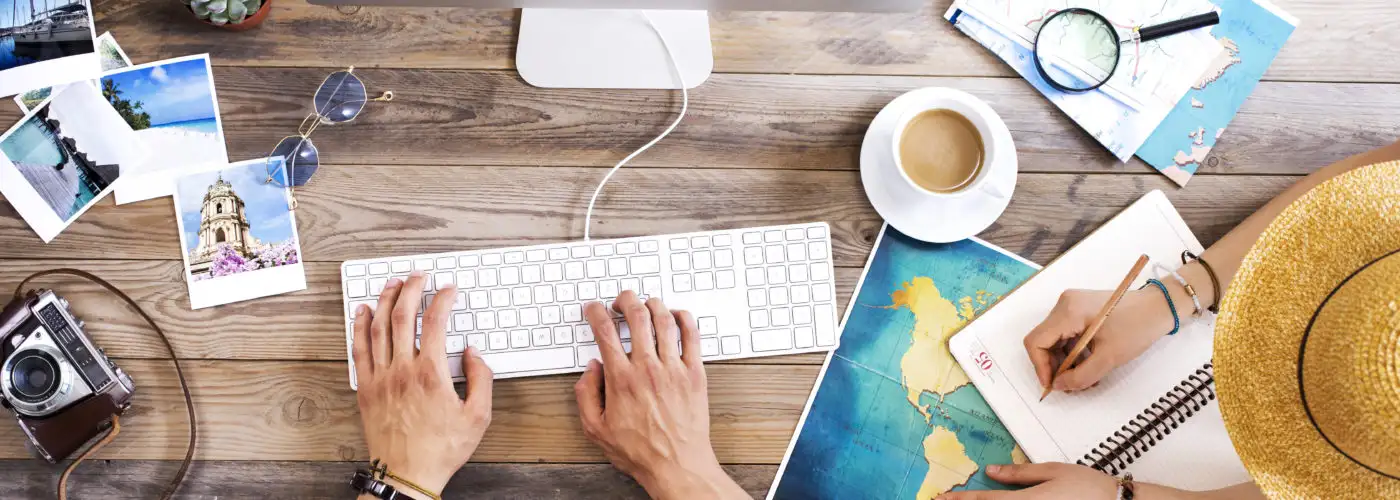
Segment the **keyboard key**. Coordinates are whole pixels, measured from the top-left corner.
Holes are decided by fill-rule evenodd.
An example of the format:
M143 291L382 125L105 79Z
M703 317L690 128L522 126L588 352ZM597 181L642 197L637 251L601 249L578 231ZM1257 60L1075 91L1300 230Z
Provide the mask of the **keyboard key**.
M538 309L533 307L521 308L519 314L520 326L535 326L540 324L540 314Z
M711 252L707 251L698 251L692 254L692 258L693 268L697 270L703 270L712 268L711 256Z
M752 289L748 291L748 306L752 308L767 306L767 299L765 291L761 289Z
M465 348L463 335L448 335L446 338L446 353L455 354L461 353Z
M787 259L790 261L802 261L807 259L806 251L806 246L801 243L791 243L786 246Z
M765 248L765 262L769 264L784 263L784 256L783 247L779 245L771 245L766 247Z
M436 268L439 270L447 270L456 267L456 259L453 257L440 257L436 259Z
M613 255L613 246L610 244L601 244L593 246L592 250L594 256L600 257L604 257Z
M590 260L586 262L587 276L589 278L601 278L606 276L606 266L604 261L600 259L595 260Z
M584 265L582 262L574 261L573 262L569 262L564 265L565 277L568 280L579 280L583 279L585 275L584 269Z
M617 280L604 280L599 282L599 294L601 298L610 299L617 297L620 292Z
M510 292L506 289L494 289L490 291L491 299L491 307L499 308L510 306Z
M453 310L458 311L467 309L467 300L465 292L457 292L455 298L454 296Z
M498 272L494 269L482 269L477 272L477 282L480 287L493 287L498 285Z
M799 306L792 308L792 314L793 324L798 325L806 325L811 323L812 319L812 314L810 306Z
M621 340L631 340L631 334L629 325L624 321L616 324L616 329Z
M745 245L749 245L761 243L761 234L757 232L747 232L742 234L742 240Z
M777 230L768 230L764 232L764 243L776 243L782 241L783 236L781 231Z
M524 351L515 351L485 354L481 356L483 361L490 367L495 374L515 373L519 372L563 369L575 367L575 353L573 347L559 347L554 348Z
M835 344L835 333L834 328L835 318L833 305L827 304L821 304L814 307L814 324L816 331L816 340L818 345L823 346L827 346Z
M639 247L639 251L644 253L655 252L659 251L659 242L655 240L645 240L638 243Z
M716 287L720 289L726 289L733 288L735 284L734 273L732 270L721 270L716 273Z
M547 258L547 254L545 250L541 249L526 250L526 262L544 262Z
M467 255L458 257L458 267L477 267L480 263L480 259L478 255Z
M505 286L512 286L520 283L520 269L517 267L505 267L500 269L499 276L500 285Z
M534 303L539 304L547 304L553 302L553 293L554 287L547 285L538 285L533 287Z
M453 315L453 332L468 332L473 330L473 313L458 313Z
M369 264L368 268L369 274L376 275L384 275L389 273L389 264L381 262L378 262ZM403 271L407 273L407 270Z
M434 260L430 258L423 258L414 260L414 270L425 271L432 270L433 268Z
M519 319L517 311L512 309L506 309L504 310L497 311L497 325L501 328L511 328L519 326Z
M555 297L558 301L565 302L576 300L576 293L575 285L568 283L555 285Z
M614 277L619 277L627 275L627 259L620 257L608 259L608 268L609 276Z
M764 285L764 270L761 268L750 268L746 270L746 285L751 287Z
M767 268L767 282L770 284L782 284L786 283L786 267L782 266L775 266Z
M548 250L548 256L551 261L565 260L569 258L569 249L564 247L556 247Z
M719 234L713 236L713 245L716 247L724 247L732 245L732 240L730 234Z
M542 275L541 266L537 265L527 265L521 267L521 279L523 283L530 284L540 283L543 280Z
M530 305L532 302L532 295L529 287L518 287L511 290L512 300L512 304L515 306L519 306Z
M805 233L803 229L799 228L793 228L785 230L785 236L788 241L794 241L803 239Z
M797 304L807 303L809 300L809 289L807 285L795 285L791 287L790 298L790 303Z
M788 304L788 288L779 286L781 287L776 287L769 290L769 304L777 306L778 305L784 305Z
M553 336L551 329L547 328L536 328L531 330L531 334L533 338L533 345L537 347L548 346L552 344Z
M690 269L690 264L689 255L685 253L673 253L670 257L670 271L686 271Z
M814 346L814 332L812 327L806 327L798 326L794 331L796 339L795 343L795 347L801 349L810 348Z
M751 343L752 349L756 352L762 352L793 349L793 337L791 331L787 329L776 330L754 331L751 335Z
M552 329L555 344L573 344L573 329L568 326L557 326Z
M439 272L434 275L435 290L440 290L450 285L455 284L455 273L449 272ZM455 259L453 259L454 263Z
M477 349L479 351L485 351L488 349L487 340L487 335L479 333L477 334L472 334L466 335L466 344Z
M693 249L699 249L708 248L710 245L709 237L705 236L695 236L690 238L690 247Z
M805 282L808 278L808 264L793 264L789 266L789 282Z
M366 265L362 264L355 264L353 265L348 265L344 267L345 276L350 277L358 277L366 275ZM387 273L387 265L383 263L377 263L375 264L384 266L385 271L378 274L383 274Z
M425 274L424 276L423 287L422 291L426 292L435 290L433 286L433 276L430 274Z
M485 266L497 266L501 264L501 254L495 253L490 253L481 255L481 264Z
M702 336L711 336L717 334L717 318L712 316L708 317L700 317L697 322L699 331Z
M827 245L823 242L810 242L808 245L808 252L810 260L824 260L827 256Z
M380 295L388 280L388 278L372 278L369 280L368 291L370 295Z
M628 255L633 254L637 252L637 243L633 242L624 242L622 243L618 243L616 248L618 255Z
M590 325L586 324L581 325L574 325L573 330L574 336L577 342L593 342L595 338Z
M368 284L367 280L361 279L354 279L346 282L347 296L351 298L362 298L368 296Z
M669 239L668 246L670 250L675 251L686 250L688 247L688 243L686 239L683 238Z
M563 307L563 311L564 321L572 323L582 321L582 307L578 304L570 304Z
M755 310L750 312L750 328L763 328L769 326L769 316L767 310Z
M489 298L487 292L482 290L476 290L468 293L469 305L471 309L475 310L484 309L489 307Z
M642 294L651 297L661 297L662 293L662 283L660 278L656 276L647 276L642 279Z
M570 247L570 253L571 257L577 259L590 257L591 255L590 247L585 245L578 246Z
M461 289L468 289L475 288L476 284L476 272L472 271L458 271L456 274L456 282L460 290Z
M826 284L818 284L812 286L812 296L813 300L818 302L831 300L832 297L830 285Z
M518 329L510 331L510 340L511 348L520 348L529 347L531 339L528 330Z
M495 331L489 333L489 347L491 351L502 350L509 348L509 339L507 334L502 331Z
M819 226L806 229L807 237L811 239L823 238L826 234L824 227Z
M696 291L706 291L714 289L714 280L713 273L708 271L697 273L694 276L694 287Z
M504 253L504 262L507 264L519 264L524 262L524 253L520 251L512 251Z
M763 250L759 247L746 247L744 250L744 261L745 265L750 265L750 266L763 264Z
M788 308L775 308L770 311L770 317L772 326L788 326L791 322L790 312Z
M733 263L733 258L732 251L728 249L719 249L714 252L714 267L723 268L732 267Z
M645 256L631 257L630 261L632 272L636 274L643 274L658 273L660 270L660 258L655 255L645 255Z
M579 346L576 348L578 352L578 360L579 366L586 366L590 360L596 359L602 362L602 359L599 348L596 344ZM631 342L621 342L622 349L626 353L630 353L631 349Z
M810 265L811 272L810 274L812 281L824 281L830 279L830 266L826 263L815 263Z
M598 298L597 291L597 282L582 282L577 285L578 290L577 291L578 299L583 300L595 300Z
M702 356L714 356L719 354L719 340L715 338L701 338L701 348Z
M554 282L563 280L563 265L559 263L548 263L543 266L543 277L546 282Z
M640 279L633 277L635 278L625 278L619 281L621 290L626 291L630 290L639 295L639 296L644 294L641 288L641 283Z
M562 319L560 306L554 305L542 307L540 310L540 323L551 325L560 323Z
M494 311L484 311L475 313L475 323L477 328L483 330L488 330L496 328L496 316Z
M738 336L727 336L721 338L722 349L724 354L731 355L739 354L741 350L740 339Z
M420 303L419 312L420 314L430 306L434 300L435 294L424 294Z
M684 273L673 275L673 290L677 292L687 292L692 290L692 284L691 275Z
M405 273L412 271L411 262L407 260L399 260L391 263L391 271L396 274Z

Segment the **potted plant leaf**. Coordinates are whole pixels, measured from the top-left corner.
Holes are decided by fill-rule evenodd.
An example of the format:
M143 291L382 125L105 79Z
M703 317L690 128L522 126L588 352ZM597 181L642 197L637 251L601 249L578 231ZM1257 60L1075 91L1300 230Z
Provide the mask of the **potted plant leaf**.
M227 30L240 31L253 28L260 24L266 18L270 8L271 0L185 0L189 8L201 21Z

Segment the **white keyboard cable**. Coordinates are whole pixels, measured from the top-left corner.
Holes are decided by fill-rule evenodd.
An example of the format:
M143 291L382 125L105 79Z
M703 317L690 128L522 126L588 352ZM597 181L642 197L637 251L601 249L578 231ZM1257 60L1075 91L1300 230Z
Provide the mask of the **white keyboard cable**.
M585 218L584 241L590 241L591 216L597 199L604 187L615 173L634 158L647 150L669 135L681 122L688 112L688 91L676 57L663 33L646 12L640 12L660 39L668 57L670 64L680 84L683 100L683 104L679 114L671 125L655 138L624 158L611 168L596 188L590 199Z

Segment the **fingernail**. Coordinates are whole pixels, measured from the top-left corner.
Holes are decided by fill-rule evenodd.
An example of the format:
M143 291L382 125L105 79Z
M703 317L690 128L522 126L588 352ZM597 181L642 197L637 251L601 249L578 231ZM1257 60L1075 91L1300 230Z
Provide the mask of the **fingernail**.
M998 465L987 465L986 468L986 474L992 474L1000 472L1001 467Z
M385 289L394 288L400 286L403 282L398 278L391 278L385 285Z
M479 351L473 346L468 346L467 351L471 356L475 357L479 357Z
M420 270L415 270L410 273L410 277L422 277L424 276L424 272Z
M360 304L356 309L356 316L362 316L368 314L369 310L368 305Z

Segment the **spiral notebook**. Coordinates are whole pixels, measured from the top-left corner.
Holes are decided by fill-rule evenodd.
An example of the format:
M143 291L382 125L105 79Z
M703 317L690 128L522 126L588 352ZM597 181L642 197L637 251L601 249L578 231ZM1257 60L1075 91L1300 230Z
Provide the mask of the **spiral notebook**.
M1081 463L1117 476L1130 471L1136 480L1195 490L1224 487L1250 480L1227 434L1215 398L1211 359L1214 323L1209 314L1193 320L1186 312L1180 333L1159 340L1139 358L1112 371L1097 387L1076 393L1054 392L1041 403L1042 389L1022 343L1024 336L1047 316L1064 290L1073 288L1112 290L1142 254L1171 269L1181 266L1181 251L1202 252L1201 246L1164 194L1154 190L1109 221L950 339L950 351L1032 461ZM1135 282L1134 289L1155 276L1151 266Z

